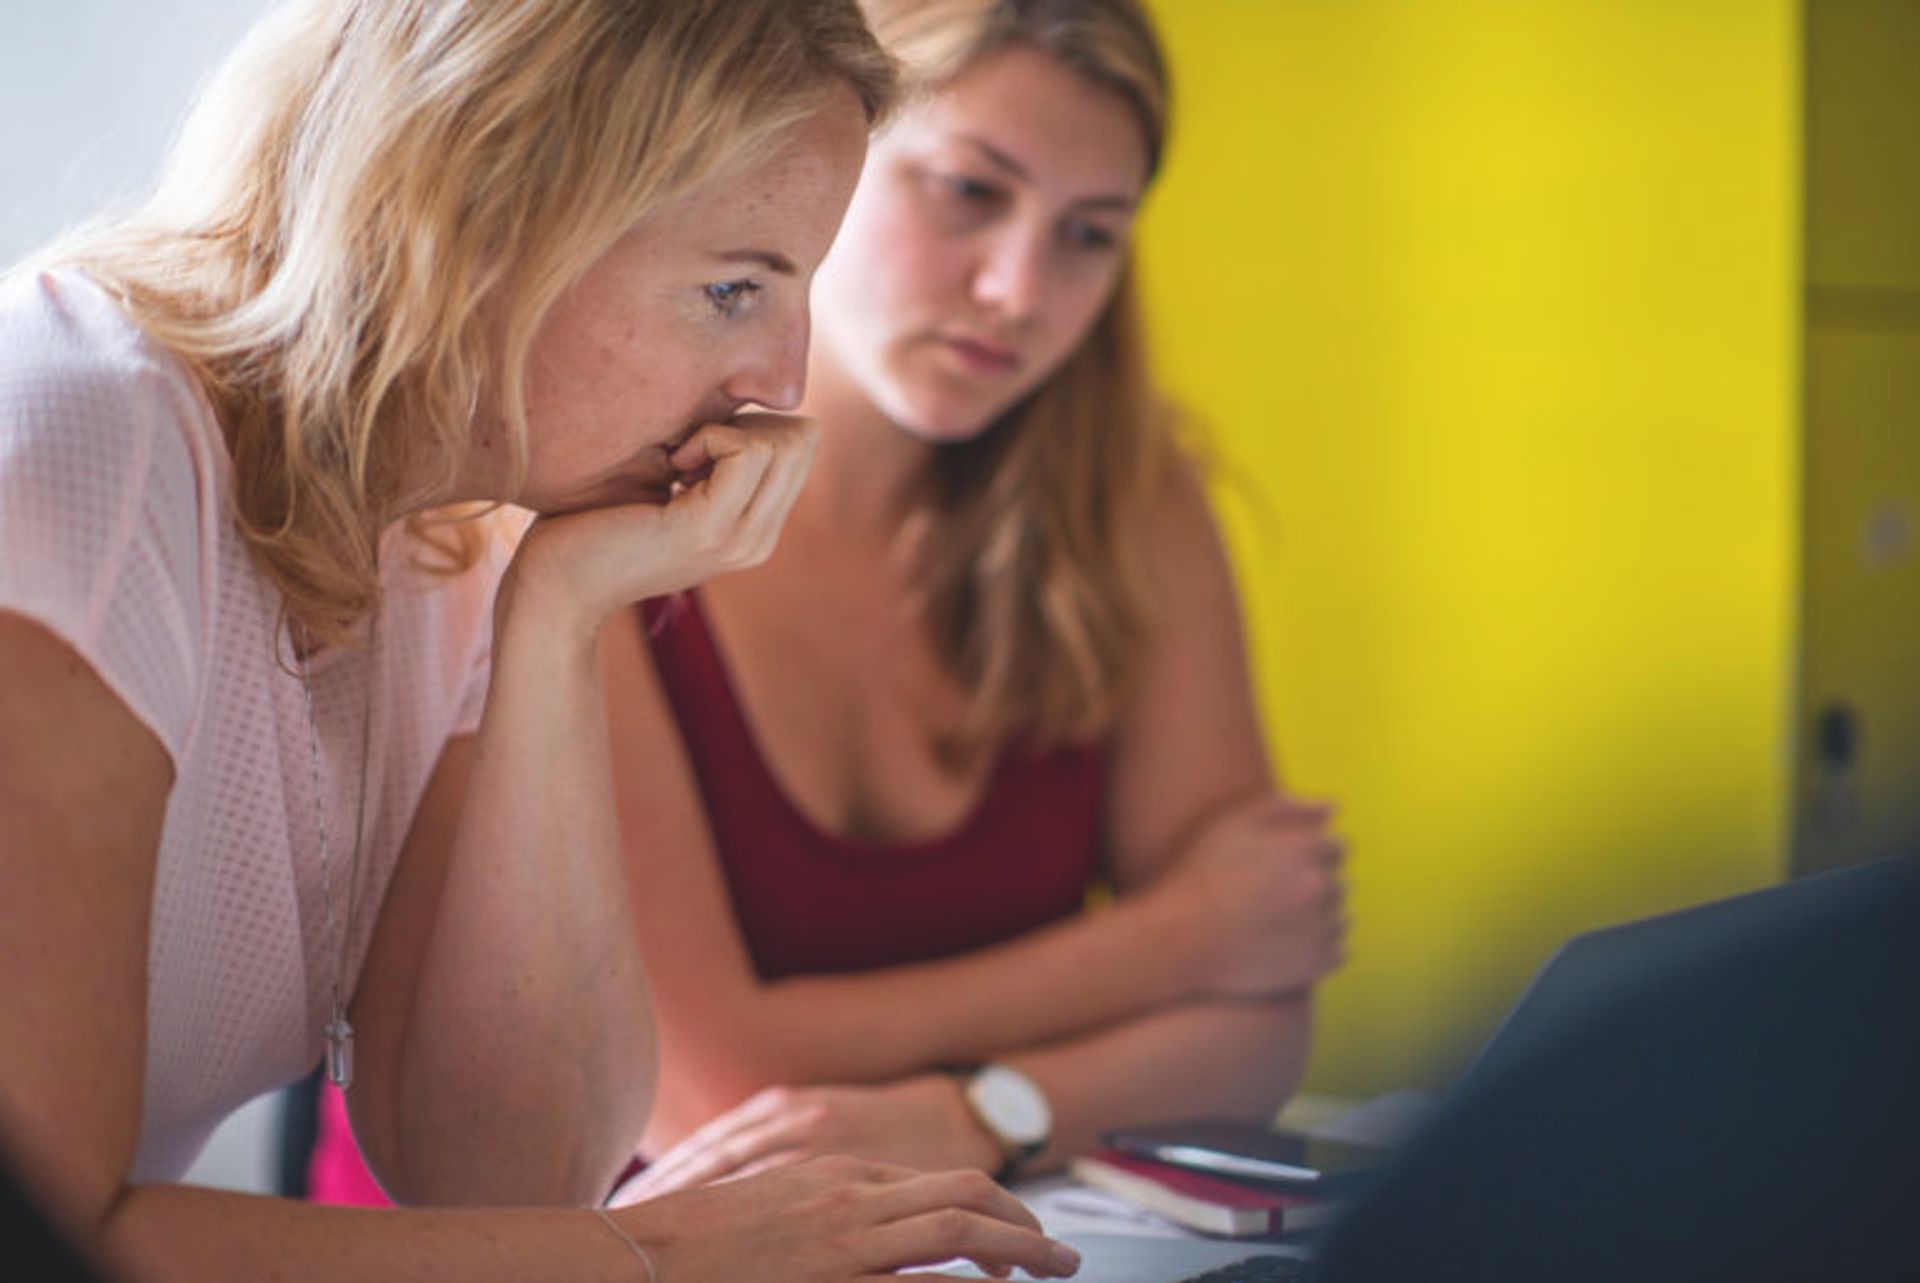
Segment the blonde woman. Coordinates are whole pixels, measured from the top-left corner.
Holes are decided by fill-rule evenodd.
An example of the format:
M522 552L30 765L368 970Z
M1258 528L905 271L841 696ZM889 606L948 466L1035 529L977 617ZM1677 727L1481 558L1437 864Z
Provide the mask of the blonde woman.
M779 547L766 564L610 623L606 647L621 818L663 1035L663 1073L640 1191L676 1188L813 1154L844 1152L931 1168L963 1164L1005 1176L1057 1163L1114 1124L1203 1112L1269 1118L1298 1082L1308 1048L1311 987L1341 959L1340 851L1326 809L1278 791L1255 722L1233 591L1200 488L1147 376L1128 269L1131 227L1163 149L1166 83L1155 35L1134 0L865 0L874 29L917 78L919 93L879 136L815 294L816 339L805 412L823 424L819 457ZM1111 908L1083 914L1089 888L1106 881L1118 894Z
M610 1213L592 1210L638 1139L651 1098L656 1037L619 844L595 637L610 613L767 556L813 451L813 430L783 415L801 395L808 278L835 232L893 73L849 0L297 0L253 33L197 108L158 196L142 211L84 234L0 282L0 1061L0 1148L69 1233L127 1277L160 1280L850 1280L967 1251L985 1266L1059 1272L1068 1262L987 1181L840 1162ZM223 1113L324 1059L387 1186L436 1210L369 1214L182 1187L176 1180ZM502 499L541 514L510 557L446 508Z

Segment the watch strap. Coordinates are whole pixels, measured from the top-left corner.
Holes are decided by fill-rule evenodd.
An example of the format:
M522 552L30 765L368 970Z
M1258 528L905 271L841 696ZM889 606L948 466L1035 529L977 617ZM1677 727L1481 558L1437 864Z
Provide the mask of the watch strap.
M1005 1185L1017 1179L1027 1163L1046 1148L1046 1141L1016 1142L1004 1136L983 1113L975 1102L969 1088L974 1078L987 1067L985 1063L948 1063L935 1066L936 1071L954 1078L959 1085L962 1099L977 1124L1001 1149L1003 1160L993 1175L995 1182Z

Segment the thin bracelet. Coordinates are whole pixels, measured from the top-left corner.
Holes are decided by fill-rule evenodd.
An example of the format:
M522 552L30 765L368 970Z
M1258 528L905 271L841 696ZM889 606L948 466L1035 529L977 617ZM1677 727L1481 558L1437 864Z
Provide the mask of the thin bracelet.
M604 1208L595 1207L590 1209L632 1252L640 1261L645 1269L648 1283L660 1283L658 1273L652 1257L648 1250L613 1219Z

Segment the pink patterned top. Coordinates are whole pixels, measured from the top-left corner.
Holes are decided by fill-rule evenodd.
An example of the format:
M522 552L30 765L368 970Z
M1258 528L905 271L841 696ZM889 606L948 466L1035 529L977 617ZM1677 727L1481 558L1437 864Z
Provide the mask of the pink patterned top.
M476 729L486 689L492 593L505 562L504 546L467 574L449 580L415 568L404 530L393 531L382 554L388 577L376 653L339 649L312 660L321 786L315 799L305 697L279 625L280 596L256 567L230 516L230 460L210 406L181 363L137 328L109 295L80 274L18 270L0 279L0 609L36 621L74 649L164 747L175 769L158 852L150 925L144 1100L135 1181L177 1179L222 1117L257 1094L301 1076L318 1061L337 943L326 935L315 805L324 806L333 854L334 924L341 923L360 764L362 710L372 707L365 847L347 940L346 988L355 984L407 826L447 739Z

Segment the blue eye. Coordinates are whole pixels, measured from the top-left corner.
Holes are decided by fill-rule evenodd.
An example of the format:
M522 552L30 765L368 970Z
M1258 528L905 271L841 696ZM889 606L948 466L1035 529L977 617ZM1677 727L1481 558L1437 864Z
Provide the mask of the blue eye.
M711 283L703 287L703 293L715 309L724 316L731 316L740 311L761 288L758 283L749 279Z
M1114 233L1103 227L1092 223L1075 221L1064 225L1063 236L1071 247L1092 251L1103 251L1114 247L1118 239Z
M963 202L970 203L984 203L997 199L1000 194L999 189L991 184L960 174L950 174L945 176L943 181L950 195Z

